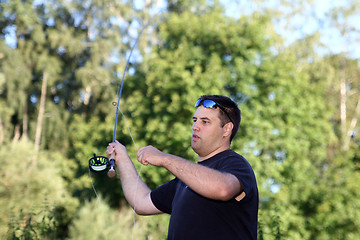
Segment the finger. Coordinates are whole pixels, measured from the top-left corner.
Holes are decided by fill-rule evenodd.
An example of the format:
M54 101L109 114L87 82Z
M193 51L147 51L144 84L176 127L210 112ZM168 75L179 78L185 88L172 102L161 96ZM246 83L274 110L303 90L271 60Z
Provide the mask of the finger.
M143 147L142 146L139 150L138 149L137 156L138 161L141 157L142 159L143 153Z
M140 153L140 148L137 152L136 157L138 159L139 159Z
M138 154L137 157L138 162L142 163L143 155L142 154Z
M113 149L109 149L106 151L107 155L111 155L114 151Z

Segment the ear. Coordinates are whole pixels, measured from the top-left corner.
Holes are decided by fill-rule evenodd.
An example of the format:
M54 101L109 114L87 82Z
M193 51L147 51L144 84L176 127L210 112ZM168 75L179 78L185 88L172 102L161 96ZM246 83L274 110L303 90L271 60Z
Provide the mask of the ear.
M229 139L232 133L232 131L234 126L232 122L229 122L225 124L223 128L224 128L224 134L223 136L225 137L229 137Z

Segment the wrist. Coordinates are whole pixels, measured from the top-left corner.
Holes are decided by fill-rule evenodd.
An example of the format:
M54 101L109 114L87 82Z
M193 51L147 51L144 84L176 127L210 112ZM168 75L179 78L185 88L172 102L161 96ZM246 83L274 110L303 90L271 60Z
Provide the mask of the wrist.
M172 155L167 153L163 153L163 157L160 159L162 159L161 162L161 167L163 167L167 169L169 168L172 162L171 159Z
M122 154L116 154L114 160L115 160L115 164L121 163L120 162L125 160L126 159L130 159L129 155L126 153Z

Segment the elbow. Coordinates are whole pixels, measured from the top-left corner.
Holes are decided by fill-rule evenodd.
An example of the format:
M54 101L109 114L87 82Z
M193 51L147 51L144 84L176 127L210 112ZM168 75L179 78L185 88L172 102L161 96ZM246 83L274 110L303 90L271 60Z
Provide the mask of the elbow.
M144 209L138 208L134 208L133 206L133 209L136 215L143 216L152 215L150 214Z
M227 201L231 199L236 195L232 189L230 187L226 186L219 186L219 187L216 192L216 199L222 201Z
M140 210L134 209L134 211L137 215L142 216L147 216L160 214L163 212L159 211Z
M242 187L240 181L234 176L230 174L229 173L230 178L229 176L225 181L218 182L218 183L215 189L216 193L216 199L222 201L228 201L232 199L236 196L242 192Z
M140 216L144 216L149 215L147 214L143 211L136 209L133 208L134 212L138 215Z

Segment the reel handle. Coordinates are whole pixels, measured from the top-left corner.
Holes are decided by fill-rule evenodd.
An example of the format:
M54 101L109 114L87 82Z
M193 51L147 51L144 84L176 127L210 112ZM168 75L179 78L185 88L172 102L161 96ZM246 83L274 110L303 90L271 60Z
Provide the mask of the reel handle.
M112 153L110 156L110 168L107 174L108 176L108 177L112 178L116 176L115 165L115 153Z

